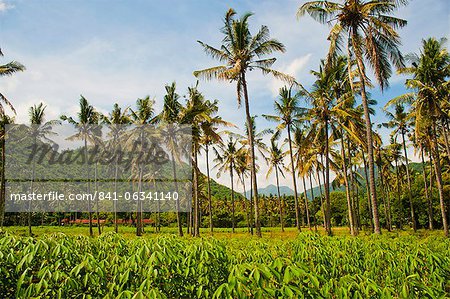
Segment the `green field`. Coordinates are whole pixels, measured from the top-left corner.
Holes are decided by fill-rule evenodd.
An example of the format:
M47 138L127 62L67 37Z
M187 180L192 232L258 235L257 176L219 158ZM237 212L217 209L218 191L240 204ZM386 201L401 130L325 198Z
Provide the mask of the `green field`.
M34 229L38 236L33 238L19 235L26 232L16 226L0 234L0 263L1 269L0 298L267 298L448 298L450 291L450 240L439 233L411 235L407 232L357 237L342 236L348 229L335 229L337 236L329 237L309 232L298 234L293 230L282 233L275 229L265 231L262 239L250 237L243 231L234 235L224 230L218 230L214 237L193 238L189 237L180 238L168 233L154 234L147 227L145 236L141 238L132 237L132 227L121 228L124 235L107 232L98 237L90 238L84 235L87 231L86 227L62 228L65 233L55 233L56 228L42 227Z

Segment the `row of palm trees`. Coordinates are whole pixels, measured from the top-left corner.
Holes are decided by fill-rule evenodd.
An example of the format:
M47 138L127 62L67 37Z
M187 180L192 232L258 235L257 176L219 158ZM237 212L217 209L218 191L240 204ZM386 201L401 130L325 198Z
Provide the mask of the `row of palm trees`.
M206 53L223 64L195 72L195 76L209 80L214 79L236 82L238 106L244 98L247 127L251 126L251 118L246 73L257 68L265 74L270 74L285 81L299 89L296 96L292 96L291 88L284 88L281 92L281 103L275 103L275 109L279 116L265 116L280 123L276 131L287 130L291 171L293 184L296 216L296 226L300 231L296 175L296 170L301 169L302 175L308 173L303 164L310 165L316 164L316 173L319 169L319 161L305 161L307 149L302 151L302 156L294 160L291 131L307 123L311 128L305 138L312 144L322 140L324 144L314 148L315 153L310 156L320 156L322 160L325 199L323 216L326 230L331 235L330 198L330 167L343 178L346 189L349 219L352 235L358 234L354 208L355 202L352 198L347 165L352 167L351 142L357 145L362 151L373 223L374 233L381 234L375 171L375 148L381 150L381 138L374 133L371 118L373 101L367 91L372 85L367 69L373 70L373 76L382 90L388 87L393 65L399 72L414 75L405 84L415 92L393 100L397 102L408 100L413 106L408 115L417 113L415 131L416 135L423 134L423 127L431 126L431 137L429 149L434 164L439 193L444 231L448 236L448 229L440 161L438 137L443 135L448 152L448 54L441 44L433 49L435 57L430 57L433 53L426 54L426 43L436 43L432 40L424 42L424 51L421 56L408 57L413 67L405 67L405 60L399 49L401 42L397 29L406 26L408 21L392 16L399 6L406 5L408 1L378 1L347 0L342 3L327 1L311 1L302 5L296 13L299 18L307 14L321 23L330 25L331 29L328 38L330 42L329 52L318 71L312 72L316 79L311 91L307 90L293 78L270 68L276 59L263 57L274 52L284 52L285 48L279 41L270 38L268 28L264 26L254 35L250 33L248 23L251 14L245 14L239 19L231 8L225 15L224 26L221 31L224 36L219 48L200 42ZM248 130L248 139L253 199L255 206L255 224L257 235L261 235L259 220L254 137L252 130ZM331 165L330 143L340 139L341 156L339 164ZM410 200L411 220L415 229L415 217L411 193L411 180L407 163L408 192ZM299 113L297 96L306 98L312 107L305 113ZM401 128L405 160L408 160L403 128ZM355 108L356 97L361 97L362 105ZM347 141L348 157L346 156L345 141ZM423 125L424 119L430 119L427 124Z
M410 220L415 230L417 222L411 192L412 176L408 165L407 136L425 164L425 156L433 167L428 175L424 166L425 197L432 206L431 183L426 183L434 174L438 191L444 231L448 235L444 184L442 172L447 171L450 149L448 140L450 107L448 82L450 58L442 40L430 39L424 41L421 54L403 57L399 50L400 38L396 30L406 25L406 21L392 16L399 6L406 5L408 1L377 1L347 0L342 3L327 1L311 1L302 5L297 12L299 19L307 14L316 20L331 27L328 39L330 43L329 52L316 71L311 72L316 81L308 90L292 77L271 68L276 58L265 58L270 54L285 51L284 44L270 37L268 27L262 26L254 36L249 29L250 13L239 17L232 8L225 14L222 43L218 48L199 41L207 54L223 64L194 72L196 77L208 80L216 79L236 84L238 106L244 100L246 123L246 137L231 133L228 142L223 142L219 128L232 125L218 116L218 102L205 99L196 86L189 88L185 105L180 103L175 84L167 85L162 113L156 115L150 98L138 100L136 111L130 108L122 109L117 105L108 117L101 117L82 97L78 121L63 115L62 119L77 125L103 121L107 123L126 122L145 124L161 121L191 125L193 138L191 156L193 168L193 209L188 218L188 231L197 237L200 232L200 201L198 155L204 149L207 169L208 206L211 232L213 231L209 155L213 149L218 174L227 173L231 180L232 222L234 231L234 177L235 173L245 189L247 174L250 178L251 200L244 202L249 204L247 220L251 229L255 228L257 237L261 235L257 173L257 149L269 164L268 177L274 169L278 188L280 175L290 171L294 193L294 206L297 230L301 229L301 214L297 186L300 178L306 191L306 180L318 182L321 194L323 222L328 234L332 235L330 190L332 186L344 186L346 195L349 227L352 235L357 235L361 226L358 193L360 177L358 167L363 168L369 212L374 233L380 234L379 201L381 195L388 230L392 229L390 200L393 194L401 196L400 162L404 161L406 165L407 191L410 204ZM277 123L276 129L256 132L255 122L250 110L247 73L255 69L285 81L287 86L282 88L274 106L275 115L262 115L266 119ZM390 121L382 125L392 129L391 145L383 146L381 138L374 130L371 117L375 103L367 90L373 86L368 69L373 71L373 77L383 91L388 85L393 66L401 73L409 75L406 85L412 92L393 99L386 105L385 110ZM307 195L304 191L304 210L309 227L311 227ZM280 224L283 230L282 200L278 189ZM183 235L180 214L177 212L178 234ZM265 148L263 138L272 133L270 146ZM175 140L168 134L166 144L174 144ZM280 139L283 134L287 137L280 146ZM394 114L388 110L391 106L395 107ZM337 177L331 182L330 172ZM361 99L361 105L357 105L357 99ZM388 183L395 178L395 184Z

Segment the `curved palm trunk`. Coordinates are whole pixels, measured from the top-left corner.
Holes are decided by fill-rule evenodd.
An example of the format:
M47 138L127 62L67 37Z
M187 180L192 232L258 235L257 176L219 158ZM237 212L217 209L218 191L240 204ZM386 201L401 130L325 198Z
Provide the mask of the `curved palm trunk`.
M344 145L344 136L342 131L341 142L341 148L342 162L344 182L346 192L347 204L349 221L350 227L350 231L352 236L356 236L358 233L358 229L355 223L354 215L353 210L350 191L350 188L348 180L347 172L346 157Z
M252 122L249 107L249 102L247 86L245 75L243 72L241 75L242 84L243 88L245 105L246 119L248 130L248 138L250 149L251 171L252 182L253 198L254 205L255 227L257 237L262 237L261 230L261 225L259 215L259 203L257 185L256 169L255 158L254 139L252 127Z
M290 126L289 124L287 125L288 139L290 156L291 164L291 170L293 183L294 193L294 202L295 208L296 222L296 226L299 232L300 231L301 231L300 223L299 208L298 198L296 181L295 172L294 157L293 159L292 143L290 130Z
M402 136L402 141L406 164L406 171L408 187L408 193L410 206L411 220L413 227L414 232L418 231L417 230L417 226L414 209L412 196L411 185L411 180L409 168L409 163L407 153L406 142L404 133L403 131L401 132Z
M433 122L433 143L431 152L432 152L436 177L437 184L439 195L441 212L443 225L443 229L446 237L449 237L449 232L447 220L446 209L443 189L442 170L441 171L440 158L438 148L438 144L436 132L436 124L437 123Z
M326 212L326 216L327 228L326 226L327 233L330 237L332 235L331 224L331 205L330 201L329 182L329 174L330 170L329 165L329 150L328 129L328 120L325 120L325 194Z
M280 221L281 231L284 232L283 213L281 196L280 195L279 182L278 167L276 164L275 166L276 179L277 189L278 202L279 210L279 215Z
M360 75L362 104L363 104L364 114L366 130L367 148L368 157L369 175L369 188L371 199L373 217L374 227L374 232L377 234L381 234L381 229L379 219L377 197L375 183L375 171L374 162L373 145L372 130L372 126L369 109L368 100L366 92L366 81L364 65L362 55L360 52L359 47L355 44L357 39L356 32L353 32L352 38L353 48L355 53L358 69Z
M207 179L208 199L208 206L210 230L211 234L213 234L213 224L212 207L211 190L210 179L209 160L209 149L208 144L206 144L205 149L206 162L207 172Z
M309 207L307 194L305 178L306 177L302 176L303 186L304 192L305 208L306 212L307 224L310 230L312 230L312 228L310 220Z
M433 230L433 219L432 206L432 202L428 193L427 176L425 166L424 154L424 150L422 145L420 145L421 155L421 161L423 174L424 184L425 197L427 201L427 208L429 225L429 229L432 230Z

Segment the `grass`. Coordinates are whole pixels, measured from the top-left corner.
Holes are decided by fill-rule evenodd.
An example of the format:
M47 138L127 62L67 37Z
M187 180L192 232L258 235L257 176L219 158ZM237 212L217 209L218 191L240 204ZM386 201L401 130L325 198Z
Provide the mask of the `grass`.
M71 236L82 235L89 236L89 228L86 226L34 226L32 229L34 236L39 236L61 232ZM280 227L263 227L262 232L263 238L274 239L292 240L298 237L299 233L297 232L296 228L292 227L285 228L285 232L281 232ZM414 235L418 237L422 237L432 236L436 237L445 236L441 230L428 231L430 230L419 229L415 234L412 229L406 229L404 230L395 230L391 232L383 229L382 234L392 237ZM231 228L214 228L214 237L219 239L238 238L248 238L249 234L246 228L236 228L235 233L232 233ZM154 227L145 227L145 231L144 238L162 234L177 234L177 228L173 227L161 227L161 233L156 233ZM8 226L3 228L4 231L12 233L19 236L28 236L28 227L22 226ZM127 238L135 238L135 228L131 226L119 226L119 234ZM334 236L349 236L349 229L346 227L334 227L332 230ZM201 236L211 236L209 228L201 228L200 231ZM104 226L101 233L114 232L114 226ZM359 236L368 236L372 234L370 231L361 231ZM319 227L317 232L320 236L326 234L323 228ZM98 236L97 227L93 227L94 236ZM309 232L309 228L303 227L301 233ZM185 227L183 232L186 233Z

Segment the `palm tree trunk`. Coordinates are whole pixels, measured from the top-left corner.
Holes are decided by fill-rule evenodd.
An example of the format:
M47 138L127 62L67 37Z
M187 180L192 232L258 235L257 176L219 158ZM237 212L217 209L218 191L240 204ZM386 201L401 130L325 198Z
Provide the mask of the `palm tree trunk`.
M5 213L6 196L5 183L5 162L6 158L5 153L5 127L1 128L1 136L0 138L2 155L1 156L1 169L0 196L0 227L3 228L4 219Z
M99 203L97 197L95 198L96 204L96 214L98 231L98 235L102 234L101 233L100 221L99 214ZM98 180L97 176L98 166L96 162L94 172L94 178L95 192L97 195L98 188L98 184L97 180Z
M142 206L140 205L140 201L138 201L137 204L136 223L136 235L138 236L142 236L142 215L141 210ZM142 190L142 183L143 171L141 168L141 166L138 166L138 194L141 194Z
M406 164L406 171L408 187L408 193L410 206L411 220L413 227L414 232L418 231L417 230L417 226L414 209L412 196L411 185L411 180L409 168L409 163L407 154L407 150L405 136L403 129L401 133L402 137L402 141Z
M280 221L281 231L284 232L283 213L281 196L280 195L279 182L278 167L279 166L275 165L275 170L277 187L277 191L279 210L279 215Z
M350 227L350 231L352 236L356 236L358 233L358 229L355 223L354 215L353 210L350 191L350 188L348 180L347 172L346 157L344 145L344 137L343 130L341 130L342 137L340 138L341 142L341 148L342 162L343 172L344 182L346 193L348 212L349 221Z
M312 201L315 199L314 196L314 191L312 183L312 172L310 172L309 175L310 186ZM317 222L316 213L313 214L313 215L315 227L315 231L317 232Z
M255 158L254 139L252 127L252 122L249 107L249 102L247 86L245 75L245 71L241 75L241 80L243 88L244 96L246 117L246 121L248 129L248 139L250 150L251 171L252 183L253 195L255 222L256 235L259 237L262 237L261 230L261 225L259 215L259 203L257 185L256 169Z
M448 138L449 130L449 125L448 121L443 121L442 128L443 126L443 130L442 134L444 138L445 147L447 152L447 158L448 156L450 160L450 147Z
M178 188L177 175L175 158L174 154L174 150L172 148L171 153L172 172L174 181L175 192L179 193L178 192ZM178 234L181 238L183 236L182 223L181 221L180 204L178 200L176 202L176 214L177 222Z
M231 194L232 212L232 233L235 233L235 209L234 194L234 190L233 173L233 162L231 162L230 165L230 171L231 189Z
M329 154L329 150L328 129L328 121L326 118L325 123L325 191L326 213L326 217L327 225L326 229L329 236L332 236L331 223L331 209L329 183L329 176L330 172L329 161L330 163Z
M308 201L309 201L307 195L306 185L305 178L303 175L302 177L304 192L305 208L306 212L307 224L310 230L312 230L312 228L310 220L309 206Z
M119 198L118 197L118 190L117 186L118 176L118 156L116 152L115 162L115 166L114 183L114 195L115 199ZM113 202L114 223L114 227L115 233L118 233L118 228L117 209L117 200L115 200Z
M251 215L250 217L251 210L251 206L249 212L247 198L246 193L245 180L244 173L242 173L242 181L244 197L244 206L246 215L246 219L247 225L248 233L251 233L251 226L250 221Z
M320 196L321 208L323 219L323 227L326 229L327 224L326 223L325 207L323 201L323 195L321 182L320 177L320 170L317 169L316 171L317 173L317 180L319 187Z
M212 207L211 190L210 179L209 160L209 148L208 144L206 144L205 149L206 162L207 172L207 179L208 199L208 206L210 230L211 234L213 234L213 224Z
M443 187L442 172L440 162L440 158L438 150L438 144L436 132L436 124L437 123L433 122L433 140L432 149L431 151L433 156L437 185L439 194L441 213L442 215L443 229L446 237L449 237L449 231L447 221L446 209L444 195Z
M379 177L380 177L379 181L379 185L381 193L381 197L384 208L384 212L386 221L386 227L388 231L391 231L388 216L388 211L386 201L386 195L384 191L384 181L383 174L381 169L382 169L381 165L378 166L379 170Z
M364 111L365 124L366 128L367 150L368 155L369 177L369 189L371 198L372 208L374 227L374 232L377 234L381 234L381 231L379 219L377 197L375 183L375 175L374 158L373 149L372 126L370 115L367 95L366 92L366 78L363 60L358 45L356 45L357 35L356 37L356 32L353 32L352 38L353 48L355 54L358 67L358 71L360 75L361 91L362 102Z
M365 180L366 184L367 199L368 205L369 214L370 216L372 213L371 197L370 194L369 181L367 169L367 164L364 152L364 149L362 149L362 155L364 167ZM369 216L372 232L374 231L374 226L373 217L371 217Z
M29 236L32 236L32 225L31 220L32 216L31 207L31 201L28 201L28 232ZM34 188L35 172L35 161L33 161L32 172L32 178L31 182L30 191L32 193L34 192ZM34 144L36 144L36 138L34 141Z
M424 187L425 197L427 201L427 208L429 225L429 229L432 230L433 230L433 225L432 206L432 202L428 193L427 177L425 165L424 154L424 150L422 145L420 145L421 155L421 161L423 174L424 182Z
M88 161L88 160L87 140L85 136L84 140L85 160L87 171L87 193L90 194L90 169ZM88 202L88 207L89 227L89 234L92 238L93 235L92 218L91 204L89 199Z
M296 222L296 226L299 232L300 231L301 231L300 223L299 208L298 198L296 181L294 161L292 147L292 143L290 129L290 124L287 125L288 138L289 150L290 154L291 166L291 170L293 183L294 193L294 202L295 208Z
M193 222L192 233L194 237L198 237L200 235L199 230L199 193L198 186L199 188L198 179L198 170L197 149L197 144L198 143L194 142L193 147L193 175L194 199L194 203Z

